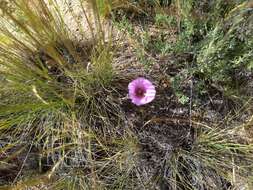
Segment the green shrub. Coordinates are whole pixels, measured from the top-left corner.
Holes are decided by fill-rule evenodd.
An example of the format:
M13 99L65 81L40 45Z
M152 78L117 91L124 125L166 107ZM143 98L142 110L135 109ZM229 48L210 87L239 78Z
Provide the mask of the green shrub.
M246 78L247 72L251 72L252 65L253 51L253 22L252 11L246 7L238 11L227 16L225 20L220 22L212 31L210 31L205 39L202 43L203 45L199 50L197 59L198 63L198 67L197 69L206 80L208 80L216 85L221 87L224 91L228 91L231 89L239 88L245 82Z

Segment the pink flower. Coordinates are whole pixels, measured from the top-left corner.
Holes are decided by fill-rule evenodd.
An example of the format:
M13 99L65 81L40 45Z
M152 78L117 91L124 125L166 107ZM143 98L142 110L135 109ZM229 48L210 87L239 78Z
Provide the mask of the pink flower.
M138 106L143 105L149 103L154 100L156 93L155 86L148 80L144 78L140 77L136 79L129 83L128 88L129 92L129 96L132 101L132 103Z

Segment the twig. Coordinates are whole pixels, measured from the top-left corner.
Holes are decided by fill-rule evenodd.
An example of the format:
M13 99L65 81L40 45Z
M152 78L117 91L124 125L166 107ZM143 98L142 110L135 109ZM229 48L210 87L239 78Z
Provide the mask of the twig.
M14 184L16 183L18 179L21 174L24 167L29 154L31 151L33 144L32 142L31 144L25 158L19 171L17 175L13 181L13 185Z

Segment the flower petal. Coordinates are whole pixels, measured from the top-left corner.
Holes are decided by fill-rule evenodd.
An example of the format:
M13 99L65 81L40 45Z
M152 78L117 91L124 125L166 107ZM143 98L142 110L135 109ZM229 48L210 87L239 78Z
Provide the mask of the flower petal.
M148 80L142 77L140 77L136 79L129 83L128 88L129 92L129 96L132 101L132 103L138 106L143 105L149 103L154 100L156 93L155 86ZM139 88L144 89L145 93L143 97L139 97L137 93L136 95L136 89Z

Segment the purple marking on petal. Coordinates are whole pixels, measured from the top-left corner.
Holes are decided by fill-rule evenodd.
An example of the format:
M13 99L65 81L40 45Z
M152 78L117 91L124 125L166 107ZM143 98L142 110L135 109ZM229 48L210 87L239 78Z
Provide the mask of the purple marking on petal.
M138 106L143 105L149 103L154 100L156 93L155 86L148 80L142 77L140 77L136 79L129 83L128 88L129 92L129 96L132 101L132 103Z

